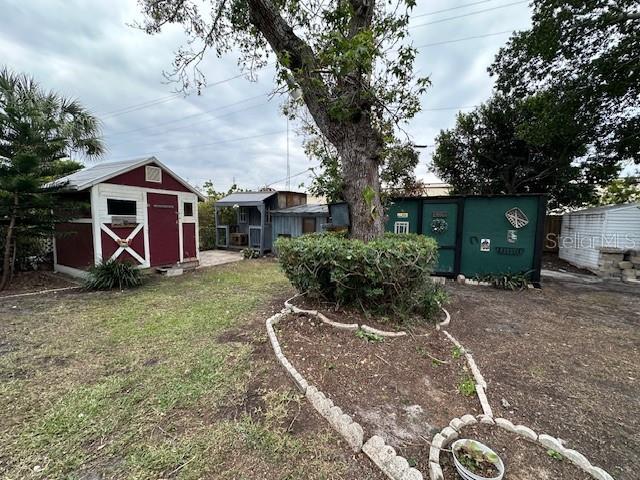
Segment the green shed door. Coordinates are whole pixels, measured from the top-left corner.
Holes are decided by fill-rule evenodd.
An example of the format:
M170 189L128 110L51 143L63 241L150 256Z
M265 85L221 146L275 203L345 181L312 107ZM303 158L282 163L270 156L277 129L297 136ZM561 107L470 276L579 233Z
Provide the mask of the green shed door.
M540 198L535 196L497 196L495 197L471 197L466 199L462 245L461 272L468 277L485 274L497 274L507 272L528 272L534 268L534 259ZM508 214L512 217L513 225L508 218Z
M438 200L436 201L425 200L423 204L422 225L422 234L435 238L438 243L439 249L439 257L435 272L441 274L452 274L456 272L459 259L459 249L457 248L458 232L458 214L460 206L457 200L449 201Z

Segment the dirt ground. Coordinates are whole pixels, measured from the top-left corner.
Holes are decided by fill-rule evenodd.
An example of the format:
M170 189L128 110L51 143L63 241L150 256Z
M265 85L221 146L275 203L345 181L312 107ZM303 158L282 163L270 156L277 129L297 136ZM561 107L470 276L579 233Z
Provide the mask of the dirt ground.
M496 427L478 424L461 430L461 438L472 438L490 446L495 453L499 455L506 467L505 478L511 480L591 480L590 476L565 459L552 457L544 447L536 445L504 430ZM441 453L441 462L445 480L459 480L451 455Z
M45 290L77 286L77 283L67 276L49 271L31 271L27 272L17 272L9 286L0 293L0 297L18 294L34 292Z
M404 337L377 339L361 338L353 332L333 328L305 315L295 315L277 325L277 334L286 357L310 383L315 385L364 427L366 438L379 434L422 472L428 472L429 440L453 418L469 413L480 414L481 410L463 355L454 352L454 344L431 327ZM473 389L465 395L458 390L463 383Z
M586 275L595 276L595 274L589 270L577 267L573 265L566 261L559 258L558 253L545 253L543 255L542 268L548 270L564 272L570 273L574 273Z
M563 439L568 447L579 450L593 463L604 468L618 480L636 480L640 469L640 355L640 289L620 284L606 284L588 285L545 280L542 290L507 292L490 288L454 285L447 287L451 296L449 307L453 320L448 329L473 355L488 383L488 397L495 414L530 427L539 433L546 433Z

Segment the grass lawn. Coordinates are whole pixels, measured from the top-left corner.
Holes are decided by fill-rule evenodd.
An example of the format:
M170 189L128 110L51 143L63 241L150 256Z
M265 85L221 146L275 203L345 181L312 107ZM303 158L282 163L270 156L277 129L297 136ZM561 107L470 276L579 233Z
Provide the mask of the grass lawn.
M378 478L374 470L365 460L353 461L347 450L293 389L275 362L264 332L264 320L282 305L281 301L292 290L275 263L262 260L242 262L200 271L174 279L156 279L141 289L125 292L74 293L0 300L0 471L6 479L39 478L235 478Z

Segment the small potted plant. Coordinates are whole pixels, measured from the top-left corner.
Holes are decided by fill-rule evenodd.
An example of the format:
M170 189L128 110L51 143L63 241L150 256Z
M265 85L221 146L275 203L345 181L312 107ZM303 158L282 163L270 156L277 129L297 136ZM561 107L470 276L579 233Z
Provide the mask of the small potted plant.
M461 439L454 442L452 446L452 453L456 469L462 478L466 480L502 480L505 469L504 464L497 454L487 446L477 441L468 439Z

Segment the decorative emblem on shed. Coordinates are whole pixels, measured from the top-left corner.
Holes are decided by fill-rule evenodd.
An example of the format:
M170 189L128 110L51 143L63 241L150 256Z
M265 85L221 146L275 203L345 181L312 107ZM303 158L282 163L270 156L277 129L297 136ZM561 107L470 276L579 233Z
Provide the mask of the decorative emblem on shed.
M431 224L431 228L433 232L437 234L441 234L447 231L448 227L448 224L446 220L442 218L436 218L432 220Z
M506 212L505 215L510 224L515 228L518 229L522 228L527 225L529 221L525 213L517 207L514 207Z

